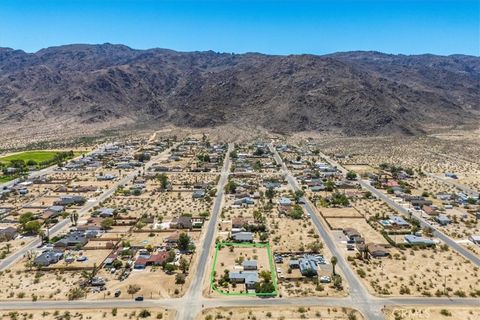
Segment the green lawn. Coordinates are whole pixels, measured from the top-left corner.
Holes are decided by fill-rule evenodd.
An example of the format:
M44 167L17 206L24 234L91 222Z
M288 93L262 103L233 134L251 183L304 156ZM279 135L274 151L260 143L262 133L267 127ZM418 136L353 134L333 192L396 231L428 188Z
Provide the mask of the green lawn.
M4 183L14 179L14 177L10 176L6 176L0 175L0 183Z
M29 160L33 160L37 162L38 163L51 160L54 159L55 154L60 153L57 151L25 151L27 152L22 152L17 154L3 157L0 157L0 162L7 163L8 163L13 160L23 160L26 162ZM82 153L75 153L75 157L76 156Z

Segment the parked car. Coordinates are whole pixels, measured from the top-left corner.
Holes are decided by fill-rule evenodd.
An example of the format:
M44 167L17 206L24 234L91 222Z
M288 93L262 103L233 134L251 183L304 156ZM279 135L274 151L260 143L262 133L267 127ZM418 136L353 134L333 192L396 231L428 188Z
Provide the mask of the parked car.
M321 276L320 279L320 283L329 283L331 282L331 278L328 276Z
M136 298L135 296L135 301L144 301L144 297L142 296L137 296Z

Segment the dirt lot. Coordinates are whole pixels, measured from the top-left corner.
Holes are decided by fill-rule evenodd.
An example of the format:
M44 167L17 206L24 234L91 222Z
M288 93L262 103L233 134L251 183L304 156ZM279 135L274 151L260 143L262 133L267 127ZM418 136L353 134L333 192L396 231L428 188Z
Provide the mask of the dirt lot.
M358 175L362 176L368 174L376 174L378 171L378 169L372 167L372 166L364 164L365 165L359 164L353 164L351 165L347 164L343 166L345 167L345 169L356 172Z
M364 318L359 312L348 308L324 307L285 307L265 308L250 307L248 308L214 308L201 311L203 312L197 318L197 320L206 320L221 319L236 320L259 319L293 320L306 319L344 320L353 319L360 320ZM357 316L354 318L349 318L349 315Z
M362 215L367 219L375 216L382 217L384 216L387 217L392 214L398 214L381 200L373 199L361 199L357 199L352 201L351 203L354 208L358 210L358 212Z
M347 207L345 208L321 208L319 209L325 218L329 218L331 217L335 218L340 217L363 217L363 215L358 212L355 208Z
M104 206L117 207L129 207L129 216L139 217L146 213L161 217L166 221L174 217L189 213L189 214L198 215L205 211L210 212L212 202L204 199L192 199L192 192L159 192L155 193L144 193L139 196L128 196L116 195L105 201Z
M80 272L62 272L58 271L38 272L34 270L30 271L26 270L17 263L12 269L0 272L0 281L2 284L0 291L0 300L21 299L32 300L34 296L41 300L66 300L69 288L76 287L81 279Z
M373 259L366 261L358 259L348 259L356 272L366 284L368 289L374 294L381 295L442 296L446 293L450 296L475 296L480 295L480 271L458 253L438 244L437 248L399 250L394 248L390 250L391 258Z
M388 308L384 311L387 320L440 320L444 319L455 320L475 320L480 319L480 307L478 306L466 307L447 307L443 308L435 307L419 307L417 306Z
M354 228L360 233L365 240L365 243L369 243L371 242L379 244L388 244L387 240L378 232L371 227L366 221L366 220L362 218L356 219L358 218L328 218L327 220L334 230L335 229Z
M72 319L76 319L80 320L84 319L95 320L108 319L129 320L138 318L140 314L146 314L150 313L150 318L170 320L175 319L175 311L164 309L132 309L122 308L120 309L115 308L111 309L59 309L37 310L22 311L14 310L4 310L0 311L0 319L12 319L12 316L17 316L18 319L45 320Z
M132 299L132 297L143 296L148 299L163 298L180 297L188 287L188 282L182 285L175 284L175 273L169 275L164 272L161 267L148 267L143 270L133 270L128 278L122 281L118 280L119 272L113 275L107 270L103 269L99 272L99 276L107 280L106 287L108 291L96 293L89 293L87 298L94 299L102 299L104 295L111 296L117 289L121 291L120 299ZM138 286L139 290L132 296L127 291L130 286Z

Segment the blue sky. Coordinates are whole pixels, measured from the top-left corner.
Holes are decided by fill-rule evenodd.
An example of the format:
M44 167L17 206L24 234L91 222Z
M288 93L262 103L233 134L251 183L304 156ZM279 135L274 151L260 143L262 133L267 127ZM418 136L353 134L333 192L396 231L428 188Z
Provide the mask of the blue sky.
M0 46L33 52L45 47L73 43L119 43L141 49L157 47L186 51L211 50L222 52L259 52L273 54L299 54L303 53L322 54L340 51L359 50L373 50L391 53L415 54L430 53L447 55L455 53L480 55L480 0L434 1L403 0L365 1L339 0L335 1L289 0L250 1L246 0L220 1L102 0L55 0L0 0Z

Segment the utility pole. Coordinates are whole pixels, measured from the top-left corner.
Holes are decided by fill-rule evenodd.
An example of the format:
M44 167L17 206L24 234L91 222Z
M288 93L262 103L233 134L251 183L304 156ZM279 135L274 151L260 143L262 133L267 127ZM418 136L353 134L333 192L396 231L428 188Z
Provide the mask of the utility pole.
M445 274L444 281L444 293L447 297L447 293L446 286L447 276Z

